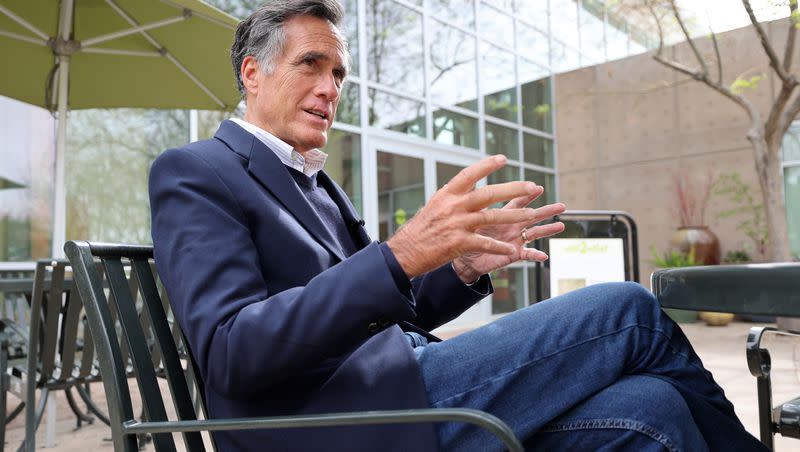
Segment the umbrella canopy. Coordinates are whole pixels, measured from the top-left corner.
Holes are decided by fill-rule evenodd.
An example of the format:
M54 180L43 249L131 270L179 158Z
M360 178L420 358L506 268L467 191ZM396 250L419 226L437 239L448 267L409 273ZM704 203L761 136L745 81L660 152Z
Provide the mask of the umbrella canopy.
M229 49L238 20L198 0L0 0L0 61L5 61L5 68L0 75L0 94L58 112L52 248L53 256L63 256L66 201L64 182L64 155L67 109L129 107L233 110L240 100L230 66Z
M0 61L4 61L6 68L0 78L0 94L55 111L58 103L57 70L60 55L69 57L69 81L67 109L127 107L166 108L234 109L239 100L229 61L229 49L238 20L197 0L3 0L0 4Z

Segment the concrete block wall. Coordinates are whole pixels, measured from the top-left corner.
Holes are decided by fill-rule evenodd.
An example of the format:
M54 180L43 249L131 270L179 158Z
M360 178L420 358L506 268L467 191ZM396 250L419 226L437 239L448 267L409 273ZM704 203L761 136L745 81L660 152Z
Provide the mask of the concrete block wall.
M560 199L571 209L618 209L630 212L639 225L639 242L642 282L649 286L649 275L654 269L650 254L651 246L662 252L667 249L670 236L679 225L673 175L685 173L694 185L700 187L719 174L737 172L760 200L760 190L754 168L752 148L746 138L749 120L744 110L730 100L706 86L655 61L652 52L560 74L555 77L556 129ZM776 89L763 49L751 26L717 35L723 66L723 82L728 86L738 77L766 76L758 86L745 94L766 116ZM723 256L727 251L746 248L751 241L737 228L739 218L717 218L718 213L732 206L723 197L711 195L705 221L720 239ZM690 67L698 65L687 42L665 49L665 55ZM765 25L778 53L782 56L788 21L780 20ZM695 40L702 55L713 55L713 49L710 38ZM716 65L708 68L716 75Z

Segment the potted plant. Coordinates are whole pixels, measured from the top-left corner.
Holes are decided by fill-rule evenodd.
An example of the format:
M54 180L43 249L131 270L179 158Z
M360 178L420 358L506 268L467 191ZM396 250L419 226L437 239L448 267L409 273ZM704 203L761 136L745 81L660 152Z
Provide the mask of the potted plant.
M717 236L710 230L705 222L705 211L715 182L710 172L701 184L693 183L686 174L673 173L673 186L676 197L677 216L679 221L678 229L673 234L670 240L670 244L672 248L686 255L690 253L694 254L697 265L715 265L720 263L720 245Z

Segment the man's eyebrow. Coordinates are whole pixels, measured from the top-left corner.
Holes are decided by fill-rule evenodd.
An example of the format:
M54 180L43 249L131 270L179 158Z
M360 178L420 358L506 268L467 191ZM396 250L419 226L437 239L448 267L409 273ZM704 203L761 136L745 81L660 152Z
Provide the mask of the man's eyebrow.
M295 61L295 64L300 64L305 61L311 60L312 61L321 61L319 60L327 61L332 59L328 54L322 52L316 51L309 51L298 55ZM337 64L336 69L346 74L348 69L342 64Z

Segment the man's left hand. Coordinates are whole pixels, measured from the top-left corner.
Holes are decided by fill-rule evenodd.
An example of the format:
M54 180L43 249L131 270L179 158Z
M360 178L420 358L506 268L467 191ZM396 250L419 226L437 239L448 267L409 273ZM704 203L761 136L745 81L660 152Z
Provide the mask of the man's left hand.
M513 245L517 248L515 253L511 255L501 255L481 253L472 253L461 255L453 260L453 266L460 279L466 283L474 282L482 275L506 266L519 260L536 261L544 261L548 258L547 254L539 250L525 246L522 233L524 229L527 242L561 233L564 229L564 224L560 222L531 227L529 226L564 212L566 208L563 203L556 203L537 208L538 219L531 223L506 224L488 225L475 232ZM523 208L543 193L539 193L514 199L505 205L502 209L516 209Z

